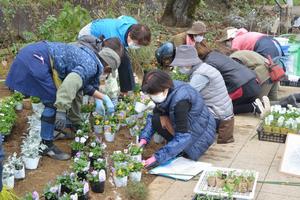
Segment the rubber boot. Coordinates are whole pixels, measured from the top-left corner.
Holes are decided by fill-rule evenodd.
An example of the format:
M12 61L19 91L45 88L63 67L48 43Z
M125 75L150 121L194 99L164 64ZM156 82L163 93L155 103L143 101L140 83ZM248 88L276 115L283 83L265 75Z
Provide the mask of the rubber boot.
M235 142L234 141L233 133L234 129L234 117L231 118L227 120L220 120L219 127L217 131L218 133L217 143L219 144L223 144Z

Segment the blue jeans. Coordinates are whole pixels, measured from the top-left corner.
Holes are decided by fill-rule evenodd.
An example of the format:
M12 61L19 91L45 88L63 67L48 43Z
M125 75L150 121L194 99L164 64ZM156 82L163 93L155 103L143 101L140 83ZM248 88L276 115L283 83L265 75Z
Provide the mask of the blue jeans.
M40 134L42 139L45 140L53 140L54 138L55 121L56 113L56 109L53 102L43 102L43 103L45 106L43 113L42 111L41 122L41 132Z

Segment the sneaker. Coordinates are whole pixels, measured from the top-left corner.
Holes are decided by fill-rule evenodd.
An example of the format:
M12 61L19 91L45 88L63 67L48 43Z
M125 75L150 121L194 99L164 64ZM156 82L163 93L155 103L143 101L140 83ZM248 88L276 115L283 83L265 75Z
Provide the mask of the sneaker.
M265 112L270 112L271 111L271 107L269 98L267 96L263 96L262 98L265 110Z
M261 103L260 99L256 99L255 102L252 103L252 104L254 108L254 114L259 114L261 118L263 117L265 112L264 113L264 108L262 102Z
M65 153L59 149L56 145L53 144L52 146L47 148L43 151L42 155L51 157L52 158L58 160L66 160L70 159L71 156L69 154Z

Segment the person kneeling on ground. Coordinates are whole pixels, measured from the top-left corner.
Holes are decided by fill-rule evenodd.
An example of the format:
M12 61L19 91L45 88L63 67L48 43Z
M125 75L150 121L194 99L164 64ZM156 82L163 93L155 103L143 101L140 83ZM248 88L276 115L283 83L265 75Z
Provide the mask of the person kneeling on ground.
M188 84L180 81L172 80L168 74L160 70L152 70L143 78L142 91L150 96L151 99L155 102L156 106L153 111L153 115L148 115L146 124L140 135L139 146L143 146L149 143L152 137L155 132L164 137L168 143L160 149L152 156L145 161L145 168L151 167L157 164L162 164L175 157L181 155L190 159L196 160L205 153L211 144L213 144L215 138L216 124L212 114L210 113L201 96L195 89Z
M67 114L71 112L75 115L79 113L83 93L96 98L101 99L105 102L109 113L114 113L114 105L108 96L98 91L100 83L99 78L105 69L109 68L112 73L117 70L120 64L120 58L123 54L123 50L120 41L116 38L112 38L108 40L114 40L114 44L110 46L104 47L96 53L91 49L83 45L43 41L31 44L20 50L11 67L6 80L6 85L10 88L28 96L35 96L40 98L45 107L41 116L41 134L42 141L47 147L42 154L58 160L67 160L71 156L60 150L53 142L55 129L61 130L65 128L67 123ZM72 121L76 127L81 122Z
M218 136L217 143L221 144L234 142L233 134L234 126L234 120L233 107L232 102L229 96L222 76L218 70L211 66L207 64L202 62L198 56L196 50L193 46L189 45L182 45L176 48L176 55L173 61L169 66L175 66L179 67L179 72L189 76L189 84L193 87L200 93L204 100L209 110L213 115L216 121L217 126L217 130Z

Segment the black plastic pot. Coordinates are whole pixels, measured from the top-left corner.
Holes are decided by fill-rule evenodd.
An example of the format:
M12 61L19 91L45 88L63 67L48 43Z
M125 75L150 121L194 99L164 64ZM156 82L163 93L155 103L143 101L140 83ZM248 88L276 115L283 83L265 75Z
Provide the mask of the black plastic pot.
M92 191L96 193L103 193L104 191L105 185L105 181L101 182L90 182L91 188Z
M86 180L87 176L87 172L78 172L77 175L78 179L82 181L82 180Z
M77 156L75 155L80 151L75 150L71 150L71 156L73 157Z
M87 194L79 196L78 195L78 200L88 200L89 198L88 192Z
M70 189L66 186L65 185L61 185L61 194L67 193L68 195L71 191L71 189Z

